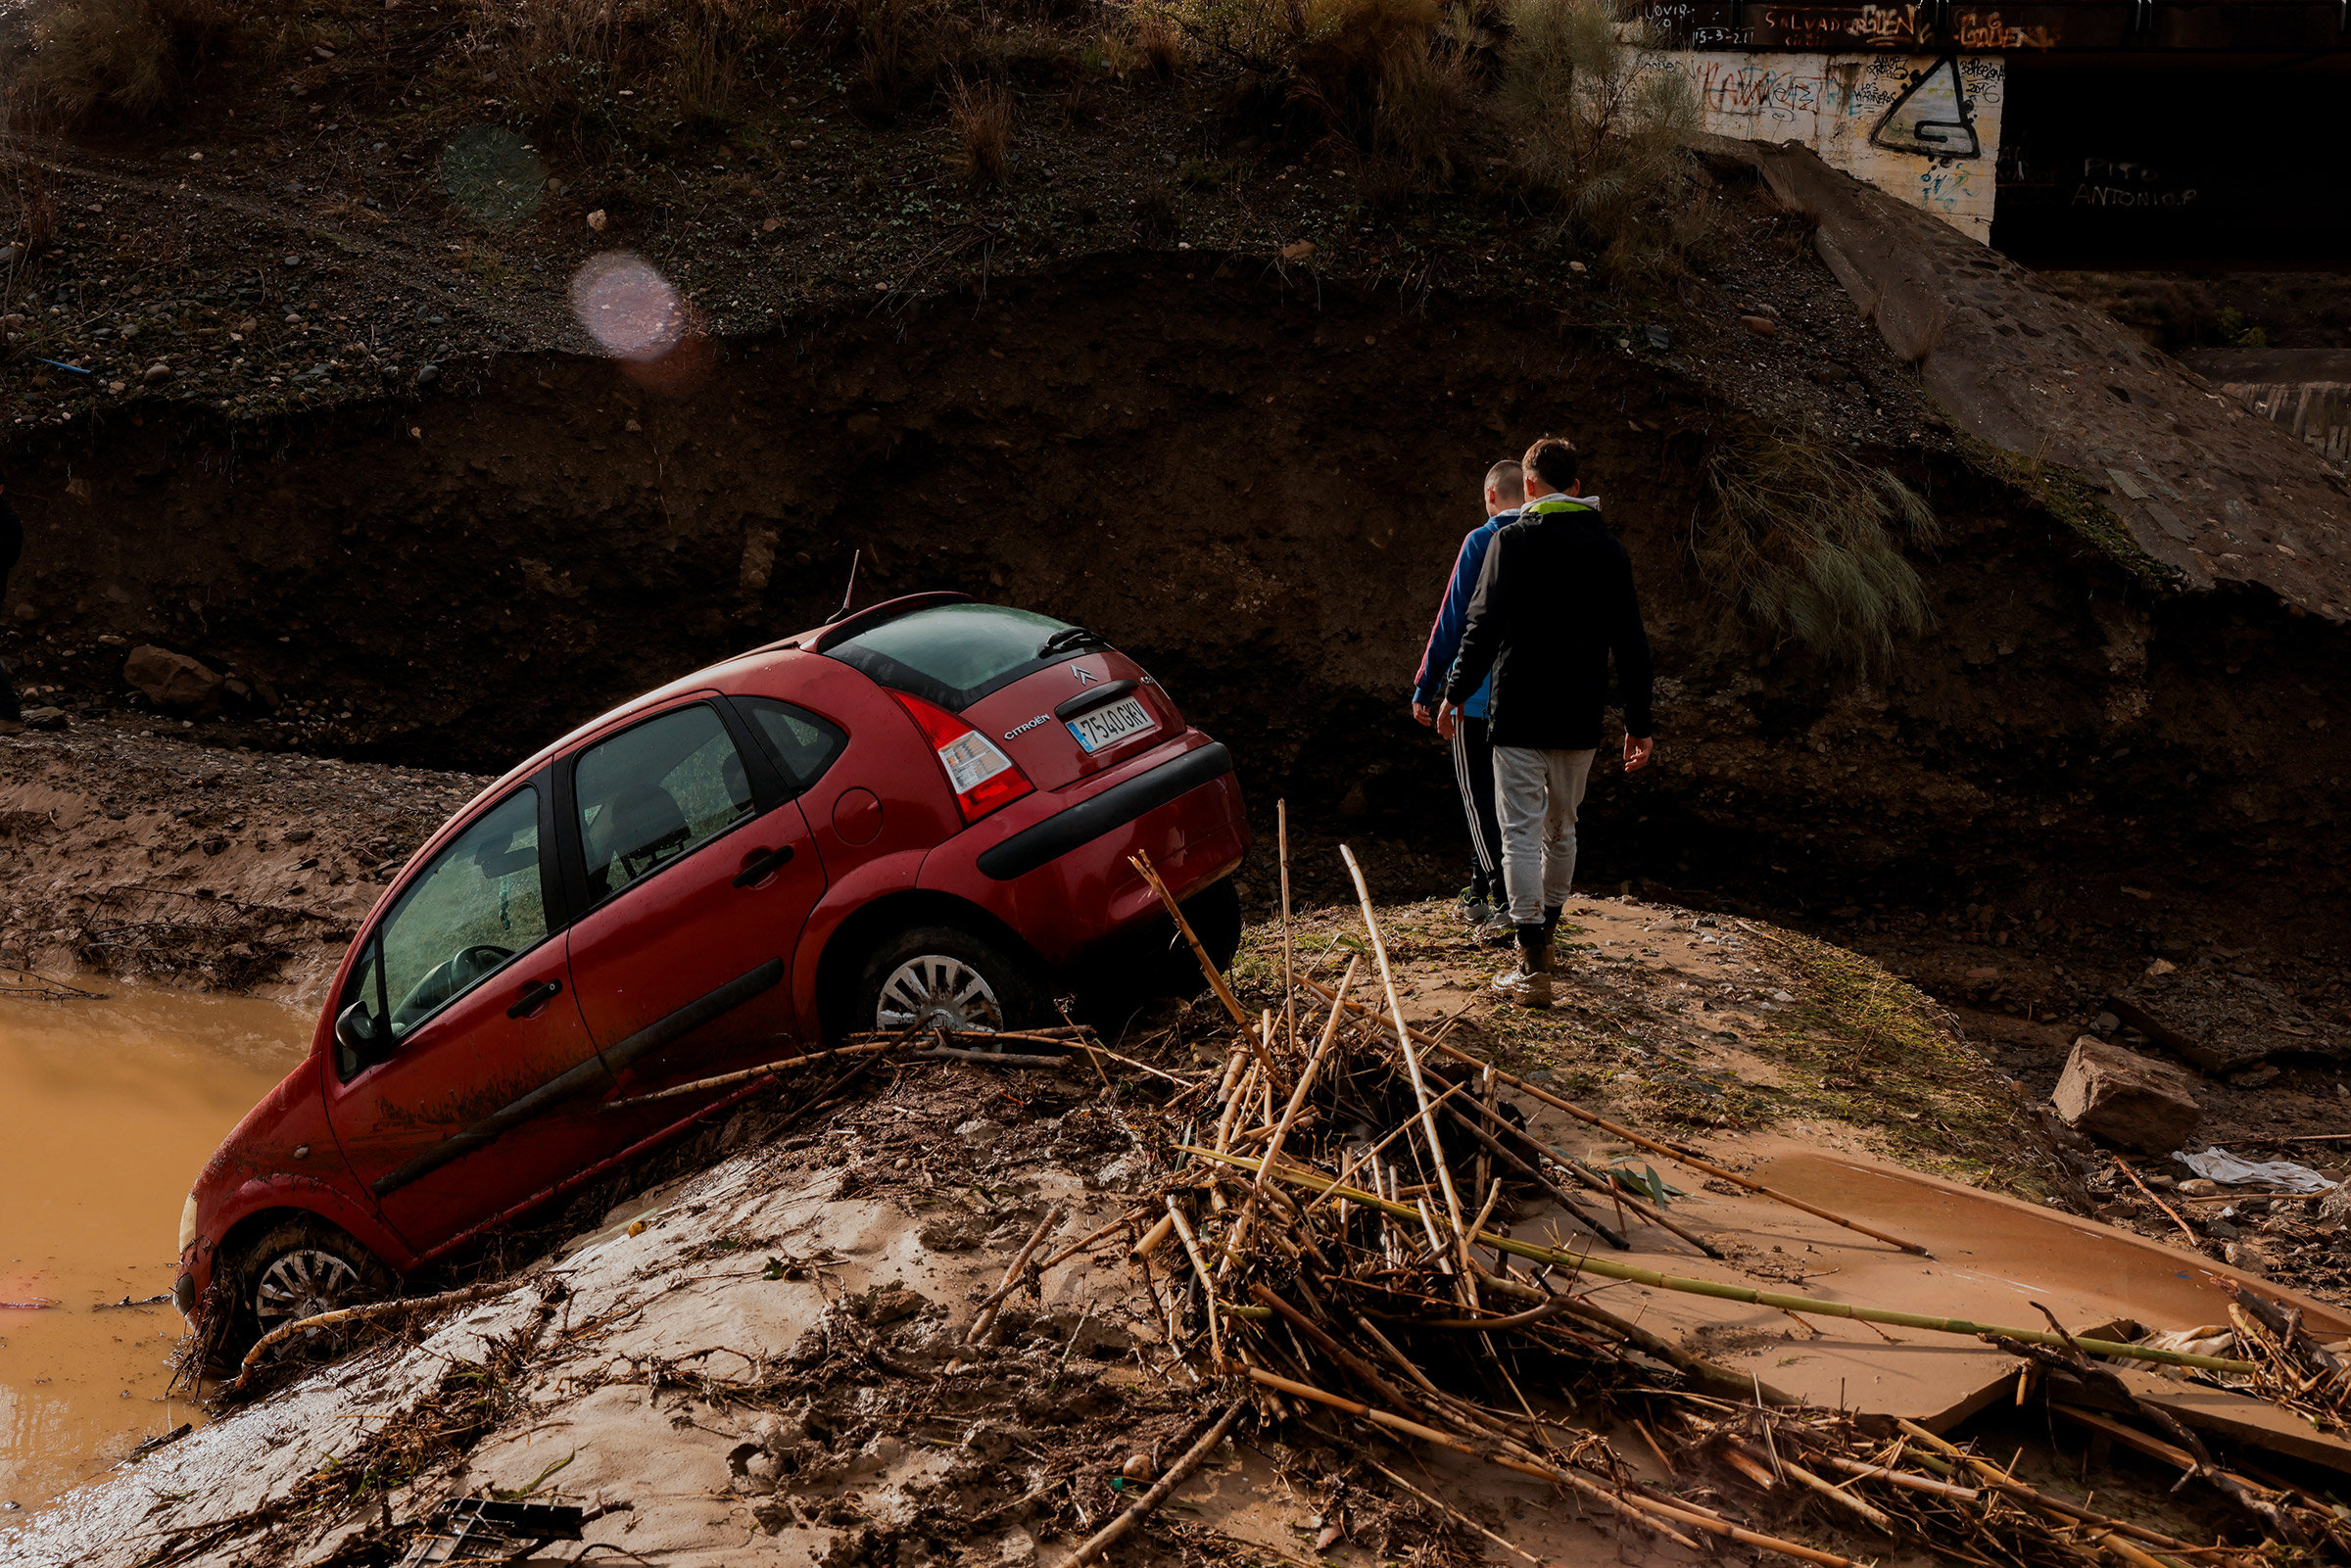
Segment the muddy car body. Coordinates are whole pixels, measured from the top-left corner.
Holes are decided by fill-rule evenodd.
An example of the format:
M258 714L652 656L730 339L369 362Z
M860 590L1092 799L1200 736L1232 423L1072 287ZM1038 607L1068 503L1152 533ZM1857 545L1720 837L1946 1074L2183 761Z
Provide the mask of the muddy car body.
M1248 843L1240 794L1225 748L1191 727L1147 672L1081 629L954 594L895 600L688 676L583 726L496 782L432 836L379 899L338 973L309 1056L226 1139L200 1176L183 1215L175 1301L192 1321L231 1305L237 1339L373 1290L720 1113L761 1085L674 1090L861 1030L929 1024L993 1029L1037 1019L1052 993L1115 974L1169 979L1166 915L1128 858L1146 852L1222 959L1239 938L1230 878Z

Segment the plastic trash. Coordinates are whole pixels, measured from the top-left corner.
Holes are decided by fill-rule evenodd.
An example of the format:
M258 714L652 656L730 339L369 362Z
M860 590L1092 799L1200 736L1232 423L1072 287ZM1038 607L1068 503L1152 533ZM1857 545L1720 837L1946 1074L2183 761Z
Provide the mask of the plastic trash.
M2210 1147L2200 1153L2175 1152L2173 1158L2206 1178L2224 1185L2267 1185L2297 1193L2315 1193L2332 1190L2338 1184L2305 1165L2283 1161L2249 1163L2220 1148Z

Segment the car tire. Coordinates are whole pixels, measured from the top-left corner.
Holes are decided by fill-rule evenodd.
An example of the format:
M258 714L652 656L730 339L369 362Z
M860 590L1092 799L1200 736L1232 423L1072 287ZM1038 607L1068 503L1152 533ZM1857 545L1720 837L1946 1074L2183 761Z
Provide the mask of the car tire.
M950 1028L996 1030L1025 1028L1039 1021L1042 994L1025 967L984 938L953 926L923 926L903 930L878 944L861 968L847 1019L851 1031L891 1031L942 1022Z
M276 1327L321 1312L388 1298L394 1287L393 1273L352 1235L316 1217L305 1215L288 1219L269 1228L242 1250L236 1264L232 1352L239 1356ZM295 1338L307 1342L316 1335L334 1342L330 1331L311 1331Z

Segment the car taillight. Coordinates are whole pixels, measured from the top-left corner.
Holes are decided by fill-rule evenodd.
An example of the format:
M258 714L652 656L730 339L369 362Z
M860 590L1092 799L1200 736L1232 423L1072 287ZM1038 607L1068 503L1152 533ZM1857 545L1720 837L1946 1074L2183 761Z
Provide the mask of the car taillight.
M917 724L935 748L967 826L1032 791L1033 784L993 742L959 718L920 698L893 690L890 694Z

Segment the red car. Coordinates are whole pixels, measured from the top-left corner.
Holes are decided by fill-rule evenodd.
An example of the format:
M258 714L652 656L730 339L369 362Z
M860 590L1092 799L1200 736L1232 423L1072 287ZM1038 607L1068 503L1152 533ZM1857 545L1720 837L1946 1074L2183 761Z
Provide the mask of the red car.
M309 1057L244 1118L207 1164L183 1210L174 1301L194 1324L215 1301L233 1302L230 1342L376 1292L533 1207L560 1197L755 1091L734 1086L647 1101L653 1092L793 1054L848 1032L932 1023L985 1031L1039 1021L1057 990L1144 973L1168 976L1171 922L1128 858L1146 851L1220 962L1238 944L1240 908L1229 879L1248 846L1241 796L1226 748L1188 725L1154 678L1081 627L943 592L899 598L692 675L595 720L507 774L435 833L378 902L340 969Z

